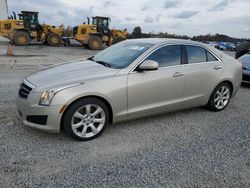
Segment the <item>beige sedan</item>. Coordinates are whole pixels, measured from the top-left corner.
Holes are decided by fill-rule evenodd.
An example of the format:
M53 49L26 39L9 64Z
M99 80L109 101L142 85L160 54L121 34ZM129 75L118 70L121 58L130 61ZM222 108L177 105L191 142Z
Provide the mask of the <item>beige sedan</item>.
M208 45L191 41L171 39L139 39L137 40L128 40L117 44L104 50L96 55L85 60L62 64L43 70L31 75L24 79L21 85L17 99L17 108L19 116L24 124L45 131L58 133L63 128L69 135L75 139L84 141L93 139L100 135L109 124L121 121L177 110L201 106L206 106L213 111L219 111L224 109L229 104L230 98L236 94L239 89L242 78L242 66L240 62Z

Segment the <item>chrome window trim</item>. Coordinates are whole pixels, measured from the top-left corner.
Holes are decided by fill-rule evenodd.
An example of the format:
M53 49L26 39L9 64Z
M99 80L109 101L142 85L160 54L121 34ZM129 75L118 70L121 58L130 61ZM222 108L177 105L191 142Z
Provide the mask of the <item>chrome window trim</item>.
M195 44L182 44L179 43L175 44L165 44L161 45L154 49L150 52L141 60L129 71L129 73L136 72L135 69L147 58L153 53L157 50L166 46L174 46L178 45L185 46L195 46L200 47L206 50L212 54L218 61L212 61L196 63L188 64L190 63L185 64L175 65L163 67L160 67L158 70L169 68L176 67L176 66L191 65L195 65L207 63L211 63L218 62L222 63L221 59L209 49L206 47L201 45Z

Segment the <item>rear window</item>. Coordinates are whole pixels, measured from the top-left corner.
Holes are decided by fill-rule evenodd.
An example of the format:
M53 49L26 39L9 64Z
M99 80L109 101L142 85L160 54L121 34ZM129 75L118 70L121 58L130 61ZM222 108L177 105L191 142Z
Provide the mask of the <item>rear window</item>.
M206 51L207 53L207 60L208 62L213 61L218 61L218 60L215 56L210 53L211 52Z
M206 54L206 50L200 47L194 46L186 46L187 53L188 59L188 63L190 64L195 63L206 62L207 60Z

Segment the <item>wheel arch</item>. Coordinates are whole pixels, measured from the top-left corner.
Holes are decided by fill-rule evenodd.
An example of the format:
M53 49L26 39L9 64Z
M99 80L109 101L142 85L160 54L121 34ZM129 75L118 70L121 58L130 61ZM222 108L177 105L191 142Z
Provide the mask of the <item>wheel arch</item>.
M226 80L222 82L219 84L224 83L226 83L230 85L231 88L230 88L233 95L234 89L233 83L229 80Z
M63 112L60 122L60 129L64 128L63 127L62 122L63 124L63 120L67 111L72 105L81 100L87 98L94 98L98 99L104 103L107 107L109 111L109 123L112 123L113 121L113 110L110 104L107 99L106 99L103 97L95 95L86 95L88 96L83 96L78 98L74 100L68 105L67 106L65 110Z
M30 32L27 28L23 28L17 29L18 28L14 29L14 32L23 31L28 33L29 35L30 33Z
M234 87L232 81L228 80L230 79L226 79L222 81L221 81L218 83L216 85L210 93L209 95L208 102L210 98L214 91L216 87L223 83L226 83L230 85L231 89L231 95L232 95L234 91Z
M21 32L26 32L29 36L30 37L31 37L30 32L29 30L25 28L20 28L22 29L14 29L13 36L14 38L14 35L18 32L23 31Z

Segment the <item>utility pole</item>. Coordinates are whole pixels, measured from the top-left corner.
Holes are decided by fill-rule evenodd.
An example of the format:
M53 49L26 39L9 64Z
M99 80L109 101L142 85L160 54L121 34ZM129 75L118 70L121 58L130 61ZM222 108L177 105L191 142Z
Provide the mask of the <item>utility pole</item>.
M6 20L8 17L8 9L7 0L0 0L0 20Z

